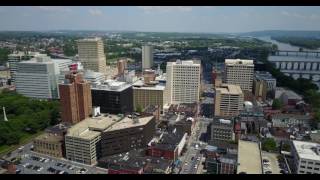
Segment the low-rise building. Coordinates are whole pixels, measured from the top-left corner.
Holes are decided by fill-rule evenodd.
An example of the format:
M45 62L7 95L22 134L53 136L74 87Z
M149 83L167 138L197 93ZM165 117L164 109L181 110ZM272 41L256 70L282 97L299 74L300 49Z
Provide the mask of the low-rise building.
M148 155L154 157L163 157L164 159L177 160L181 153L185 145L186 141L187 133L180 132L175 130L175 131L169 133L163 134L163 135L159 142L157 143L152 142L150 146L148 148Z
M316 143L299 141L292 141L293 146L292 151L292 152L294 159L294 167L293 172L297 173L298 174L320 174L320 144Z
M232 119L231 120L227 120L219 117L215 117L217 118L214 118L211 124L211 131L210 140L214 142L215 141L228 141L226 142L234 141L235 139L234 127L234 123Z
M291 114L287 114L279 113L281 114L276 114L272 115L272 123L273 127L288 128L286 127L295 126L301 125L303 127L308 127L310 126L310 122L312 118L312 117L308 115Z
M106 157L99 160L99 166L108 169L108 174L169 174L171 171L171 166L173 161L156 157L146 156L144 150L134 150L128 152L111 156Z
M207 168L207 173L212 174L234 174L236 173L237 163L237 156L235 155L225 155L221 156L219 155L215 157L210 157L206 158L205 164L206 170Z

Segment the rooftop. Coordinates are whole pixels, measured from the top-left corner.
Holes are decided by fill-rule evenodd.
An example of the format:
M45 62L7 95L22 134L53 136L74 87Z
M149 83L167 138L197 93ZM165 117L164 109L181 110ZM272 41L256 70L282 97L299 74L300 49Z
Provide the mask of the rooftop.
M253 60L236 59L225 59L225 64L228 65L241 65L239 64L244 65L248 65L253 67L254 66L253 61Z
M175 62L167 62L167 64L174 65L178 65L193 66L200 66L201 64L196 60L181 60L179 59Z
M101 38L97 37L93 37L95 38L87 38L78 40L78 42L93 42L101 40Z
M320 161L320 144L316 143L300 141L293 141L293 145L295 148L297 152L299 157L304 159L315 160Z
M235 95L242 94L242 90L241 90L240 86L231 84L222 84L217 88L216 89L217 92L218 90L221 91L222 94L233 94Z
M310 56L306 58L307 57L291 56L269 56L268 59L271 62L319 62L319 58L312 57Z
M62 136L58 136L53 134L47 133L45 133L35 138L35 140L44 140L48 142L59 142L64 139Z
M269 72L263 71L255 71L255 78L259 80L276 80Z
M84 120L76 124L68 130L67 136L79 137L80 138L84 139L88 139L90 140L94 138L99 135L100 135L101 132L105 130L113 124L114 124L122 119L123 119L123 117L116 115L107 115L102 114L101 116L95 117L91 117Z
M131 87L132 85L125 82L118 81L109 79L107 80L103 83L102 84L98 84L91 88L91 89L96 90L111 91L115 91L120 92L126 89Z
M139 80L134 83L133 84L133 89L137 89L152 90L159 90L163 91L165 89L165 85L161 84L151 85L153 86L149 85L147 86L145 85L143 80Z
M137 117L137 119L136 121L131 118L127 117L126 117L117 123L114 124L108 127L105 131L106 132L113 131L121 129L137 127L137 126L141 126L145 125L155 117L153 116L149 116L145 117Z
M238 149L238 162L237 173L245 172L247 174L262 174L261 155L259 145L258 143L254 142L239 140Z

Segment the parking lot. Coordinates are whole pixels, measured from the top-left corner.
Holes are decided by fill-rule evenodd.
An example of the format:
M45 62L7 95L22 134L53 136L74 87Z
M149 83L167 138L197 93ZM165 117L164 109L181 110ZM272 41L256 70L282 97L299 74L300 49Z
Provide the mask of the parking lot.
M287 174L288 172L286 167L278 158L278 154L272 153L262 152L262 159L264 174Z
M24 154L21 156L21 160L19 165L17 165L17 173L20 174L107 174L107 170L105 169L98 168L94 166L90 166L77 163L69 161L63 159L59 159L38 154L38 153L31 152Z

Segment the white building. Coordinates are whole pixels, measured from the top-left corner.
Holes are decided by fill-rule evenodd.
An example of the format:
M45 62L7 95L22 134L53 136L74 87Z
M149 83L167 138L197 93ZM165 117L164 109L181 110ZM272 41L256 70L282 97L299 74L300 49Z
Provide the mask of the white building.
M106 74L106 57L104 51L104 46L103 42L101 38L91 38L89 39L85 39L79 40L77 41L78 47L78 51L79 59L82 63L84 67L84 69L102 73Z
M58 84L58 80L60 75L60 71L66 68L66 66L70 65L72 61L67 59L52 59L45 55L38 55L38 56L27 61L22 61L17 64L16 81L15 79L16 87L16 91L21 94L25 96L33 98L46 99L59 99Z
M295 168L294 171L298 174L320 174L320 144L316 143L299 141L294 141L292 142L293 146L292 151L294 159Z
M148 45L144 45L146 46L142 46L142 70L147 69L151 69L153 65L153 47Z
M225 78L224 76L225 83L230 84L238 85L240 86L242 90L252 91L253 80L254 72L254 67L253 60L230 59L225 59Z
M97 82L103 82L105 79L105 75L103 73L95 72L90 70L86 70L84 73L84 79L90 82L90 83Z
M166 95L167 99L166 102L170 104L191 103L197 102L199 101L201 81L200 79L201 69L201 63L191 60L182 61L178 60L175 62L168 62L166 69Z
M8 62L10 70L10 75L12 82L15 82L15 76L17 69L17 63L23 61L28 60L40 54L39 52L24 52L18 51L20 52L15 52L11 54L8 55Z

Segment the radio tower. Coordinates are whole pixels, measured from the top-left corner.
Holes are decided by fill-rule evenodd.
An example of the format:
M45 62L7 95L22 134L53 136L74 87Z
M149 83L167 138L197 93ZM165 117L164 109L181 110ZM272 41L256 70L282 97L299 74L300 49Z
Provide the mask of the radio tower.
M5 107L3 107L4 120L4 121L8 121L6 114Z

